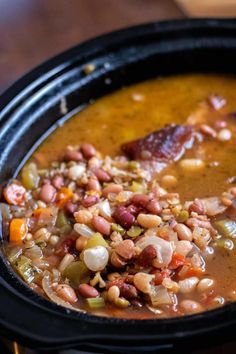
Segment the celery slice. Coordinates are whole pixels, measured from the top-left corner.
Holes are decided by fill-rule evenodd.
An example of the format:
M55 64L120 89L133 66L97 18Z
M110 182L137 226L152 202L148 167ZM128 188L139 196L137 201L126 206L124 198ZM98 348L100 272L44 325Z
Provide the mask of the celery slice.
M91 309L97 309L104 308L105 306L105 302L103 298L101 297L97 297L99 298L87 298L86 301L88 305Z
M88 241L85 247L85 249L91 248L95 247L100 246L108 247L108 244L100 233L96 232L98 233L94 233L92 237L88 239Z
M89 281L90 277L90 272L89 270L84 263L85 262L79 261L74 261L67 266L63 273L63 277L67 278L72 286L75 287L82 283L86 283Z
M236 238L236 222L232 220L228 219L224 219L213 222L213 225L217 230L220 234L222 236L226 238Z
M28 258L24 256L21 256L14 264L13 266L21 277L28 283L30 283L34 280L35 276L35 274L32 266L31 265L31 260Z

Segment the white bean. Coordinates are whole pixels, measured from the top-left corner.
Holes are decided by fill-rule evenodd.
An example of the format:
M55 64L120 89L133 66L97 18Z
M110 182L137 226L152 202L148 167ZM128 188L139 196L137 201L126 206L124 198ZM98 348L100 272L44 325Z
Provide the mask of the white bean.
M180 223L176 225L174 229L177 233L180 240L183 240L192 241L193 237L192 232L186 225Z
M178 182L175 176L171 175L164 175L161 180L161 183L164 188L176 187L174 186L176 186Z
M119 290L118 286L114 286L116 285L112 286L108 289L107 296L107 297L110 302L114 302L115 300L119 298L120 294L120 290Z
M51 235L50 239L49 240L50 245L54 246L58 243L60 238L58 237L60 236L55 235Z
M175 251L179 254L183 255L184 257L192 250L193 246L191 242L186 240L180 240L182 241L178 241L176 247Z
M197 289L199 292L203 292L208 290L208 289L212 288L212 287L214 284L214 280L209 278L203 278L205 279L201 279L197 285Z
M196 277L191 277L183 280L179 281L179 291L182 293L189 293L193 291L196 287L197 283L198 285L199 279Z
M218 134L217 136L220 141L227 141L231 139L232 135L231 131L228 129L221 129Z
M191 300L184 300L180 303L180 307L187 313L197 313L203 310L202 306L198 302Z
M151 287L150 283L153 279L155 276L153 275L141 272L135 274L133 279L135 287L139 290L144 293L150 293L151 291Z
M189 172L193 172L198 171L204 168L205 167L205 163L200 159L182 159L179 164L181 168L185 171Z
M146 214L140 213L137 218L138 223L142 226L146 228L150 228L157 227L162 221L162 220L159 216L150 214Z
M63 257L63 258L60 263L58 268L61 273L65 270L68 265L73 262L74 258L73 255L72 255L68 253Z

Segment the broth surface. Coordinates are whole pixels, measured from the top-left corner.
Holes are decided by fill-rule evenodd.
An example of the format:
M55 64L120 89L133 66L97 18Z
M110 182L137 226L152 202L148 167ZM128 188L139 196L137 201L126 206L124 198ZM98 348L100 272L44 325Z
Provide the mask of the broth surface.
M229 111L236 111L236 79L231 77L214 75L196 75L177 76L166 78L155 79L126 88L100 99L87 107L56 130L39 148L35 154L42 167L61 158L67 145L75 145L84 142L89 142L104 154L115 156L120 150L121 144L143 136L170 123L181 124L185 123L186 119L201 101L205 100L209 95L216 93L226 98ZM207 159L211 161L218 160L219 166L196 175L186 176L179 170L178 166L174 166L175 173L179 176L179 182L176 190L187 200L197 196L202 197L212 196L224 191L228 188L227 177L236 175L236 166L232 162L235 157L235 144L227 148L227 155L224 149L224 145L214 141L203 142L203 149L207 150ZM192 151L188 151L187 156L193 155Z

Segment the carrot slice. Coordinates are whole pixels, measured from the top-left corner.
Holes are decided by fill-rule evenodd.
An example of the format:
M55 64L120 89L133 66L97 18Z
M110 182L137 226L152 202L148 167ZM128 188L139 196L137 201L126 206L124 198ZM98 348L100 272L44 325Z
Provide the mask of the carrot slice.
M33 211L33 217L37 218L41 218L42 217L47 219L47 218L51 217L52 213L51 214L51 209L49 208L37 208L37 209Z
M56 205L58 208L62 208L73 196L73 192L68 188L64 187L62 187L58 192L56 196Z
M21 185L16 183L11 183L4 189L3 193L4 197L9 204L14 205L23 205L24 203L24 197L26 192L25 188Z
M171 262L168 267L170 268L168 269L177 269L179 267L184 265L188 263L188 262L184 256L175 252L173 255Z
M178 272L177 275L178 279L183 279L194 276L200 277L204 274L204 270L201 268L200 267L196 268L190 265L192 264L189 263L185 265L184 264Z
M186 273L185 276L186 278L189 277L195 276L198 277L202 276L204 274L204 270L203 269L199 267L200 268L196 268L190 267Z
M10 224L10 242L13 242L18 243L22 242L27 232L27 227L25 219L17 218L14 219L13 218Z

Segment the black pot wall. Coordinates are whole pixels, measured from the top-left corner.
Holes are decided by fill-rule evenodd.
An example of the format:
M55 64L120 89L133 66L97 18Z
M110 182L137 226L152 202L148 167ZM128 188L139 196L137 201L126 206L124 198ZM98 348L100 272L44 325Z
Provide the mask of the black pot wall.
M236 74L236 20L185 20L148 24L119 31L90 41L76 47L50 60L25 76L3 94L0 100L0 179L2 183L17 174L22 165L42 139L58 126L59 121L66 119L94 99L127 85L153 77L191 72L212 72ZM12 271L1 253L0 264L1 270L0 281L1 285L0 298L0 328L3 335L40 348L73 347L77 345L84 348L95 348L102 353L109 352L111 346L114 353L118 342L121 347L137 347L142 350L151 345L155 347L162 345L167 349L173 345L187 343L202 343L203 338L214 339L218 333L230 335L235 329L236 307L234 303L223 308L202 314L182 318L161 320L124 320L108 318L101 318L69 311L43 299L26 287ZM95 71L88 75L84 75L84 65L90 62L95 63ZM62 106L67 109L66 115Z

